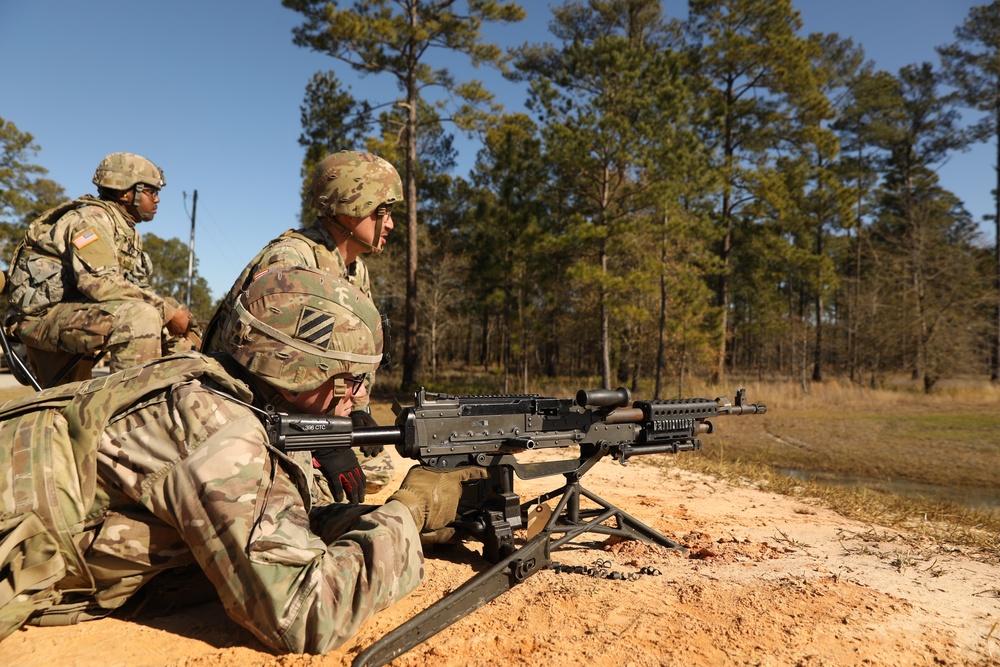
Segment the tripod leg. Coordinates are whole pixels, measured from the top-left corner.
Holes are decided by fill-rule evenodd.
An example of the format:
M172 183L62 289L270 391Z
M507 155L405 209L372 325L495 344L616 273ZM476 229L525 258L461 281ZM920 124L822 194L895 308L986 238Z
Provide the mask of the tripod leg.
M559 490L539 496L536 500L523 504L525 508L552 498L561 493L561 498L544 530L554 533L563 533L562 537L554 539L551 546L554 549L585 533L595 533L637 540L660 545L670 549L686 552L685 548L629 514L581 486L579 481L571 481ZM600 508L580 509L580 495L597 504ZM608 526L603 523L614 518L616 526Z
M359 654L352 663L352 667L378 667L385 664L431 637L539 571L551 565L548 534L540 534L488 570L476 575L461 586L381 638Z

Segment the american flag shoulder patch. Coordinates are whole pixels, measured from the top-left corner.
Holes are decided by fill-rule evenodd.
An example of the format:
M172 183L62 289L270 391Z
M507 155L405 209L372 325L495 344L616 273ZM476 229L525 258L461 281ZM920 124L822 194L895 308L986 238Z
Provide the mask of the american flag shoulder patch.
M303 340L323 349L328 349L332 339L332 335L336 322L334 317L328 313L305 307L301 312L295 338Z
M259 271L252 276L251 282L255 281L272 270L286 268L282 265L271 265Z
M94 229L89 229L72 239L72 243L77 249L81 249L93 242L98 240L99 238Z

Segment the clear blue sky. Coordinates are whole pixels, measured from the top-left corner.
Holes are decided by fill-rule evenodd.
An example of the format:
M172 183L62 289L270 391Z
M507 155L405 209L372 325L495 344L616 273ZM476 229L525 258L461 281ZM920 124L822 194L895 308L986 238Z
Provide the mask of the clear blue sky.
M360 80L336 61L291 44L291 31L301 17L275 0L171 0L157 3L116 0L0 0L0 116L33 135L41 150L33 159L72 196L95 192L90 180L101 157L118 150L143 154L164 168L167 181L156 220L139 228L162 237L189 241L192 194L198 190L195 248L200 268L216 299L227 290L247 261L271 238L296 225L302 151L297 141L300 131L299 110L307 83L315 72L331 68L352 87L352 94L382 102L394 91L392 79L375 76ZM979 2L967 0L794 0L808 32L835 32L859 42L880 68L895 72L905 64L937 60L934 47L953 41L955 28ZM943 185L957 194L977 220L992 210L993 147L985 144L952 160L940 170ZM549 6L561 3L526 0L527 21L511 26L489 28L488 37L503 46L548 40ZM493 73L452 62L456 76L481 78L511 112L523 110L524 92ZM462 176L471 164L477 146L466 140L458 142ZM686 15L686 2L667 0L664 5L669 15ZM390 237L390 251L403 252L401 239ZM983 225L987 241L993 241L992 225Z

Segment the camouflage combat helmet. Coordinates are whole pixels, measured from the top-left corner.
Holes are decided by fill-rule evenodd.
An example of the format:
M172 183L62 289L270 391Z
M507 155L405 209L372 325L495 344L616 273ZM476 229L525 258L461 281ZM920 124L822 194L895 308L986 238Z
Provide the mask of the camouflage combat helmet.
M288 391L303 392L317 388L333 376L349 374L354 375L371 372L377 368L382 356L383 338L380 315L369 298L351 283L318 269L277 267L260 274L240 296L221 331L221 345L237 362L259 378L274 386Z
M117 152L107 155L97 167L92 182L99 187L122 191L131 189L138 184L148 185L157 189L165 187L166 183L163 171L153 163L144 157L130 153Z
M402 183L397 171L389 162L373 154L353 151L341 151L325 157L315 168L310 189L310 205L324 218L373 254L377 254L382 250L378 245L383 225L383 215L378 216L372 244L355 237L353 232L337 222L335 216L344 215L356 218L366 218L383 205L389 206L403 199Z

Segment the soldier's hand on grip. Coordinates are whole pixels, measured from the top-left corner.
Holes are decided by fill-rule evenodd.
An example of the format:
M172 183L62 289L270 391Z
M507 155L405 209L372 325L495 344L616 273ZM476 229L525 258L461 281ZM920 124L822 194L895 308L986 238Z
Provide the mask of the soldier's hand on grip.
M447 525L455 520L462 491L462 483L469 480L482 479L487 476L487 469L476 466L464 466L453 469L446 469L424 466L414 466L407 474L398 490L391 495L389 499L402 502L410 511L415 523L421 534L421 541L425 543L441 543L449 540L455 532Z

